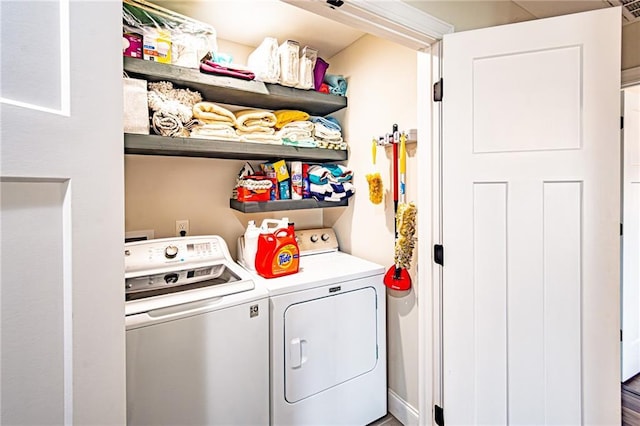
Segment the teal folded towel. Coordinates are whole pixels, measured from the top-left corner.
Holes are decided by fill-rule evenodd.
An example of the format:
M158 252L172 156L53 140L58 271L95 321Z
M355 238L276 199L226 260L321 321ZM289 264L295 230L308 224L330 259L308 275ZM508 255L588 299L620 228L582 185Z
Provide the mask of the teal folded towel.
M347 88L347 82L344 76L340 75L330 74L325 74L324 81L329 87L329 93L335 95L346 96Z

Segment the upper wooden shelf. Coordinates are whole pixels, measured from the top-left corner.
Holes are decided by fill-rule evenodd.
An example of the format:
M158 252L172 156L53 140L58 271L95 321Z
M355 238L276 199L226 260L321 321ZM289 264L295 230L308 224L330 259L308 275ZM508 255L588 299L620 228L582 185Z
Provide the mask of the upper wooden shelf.
M301 110L313 115L324 116L346 107L348 102L346 97L322 93L312 90L304 90L256 81L250 81L227 77L211 75L202 73L198 70L123 56L124 64L124 69L130 77L144 78L148 81L169 81L179 87L184 87L199 91L205 100L220 103L255 108L261 108L274 110L283 109L292 109Z

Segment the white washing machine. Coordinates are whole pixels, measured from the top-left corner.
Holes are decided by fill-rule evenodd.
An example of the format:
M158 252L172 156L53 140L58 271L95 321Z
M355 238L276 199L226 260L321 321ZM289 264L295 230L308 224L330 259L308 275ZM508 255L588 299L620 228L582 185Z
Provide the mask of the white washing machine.
M269 341L268 292L261 286L256 286L252 276L234 262L223 239L218 236L192 236L125 243L125 293L127 416L127 425L263 425L269 423Z
M331 228L295 230L301 252L299 273L267 280L256 275L256 286L265 286L269 292L270 306L270 352L271 424L278 426L301 425L365 425L387 415L386 348L386 293L383 281L384 270L382 266L339 251L336 236Z

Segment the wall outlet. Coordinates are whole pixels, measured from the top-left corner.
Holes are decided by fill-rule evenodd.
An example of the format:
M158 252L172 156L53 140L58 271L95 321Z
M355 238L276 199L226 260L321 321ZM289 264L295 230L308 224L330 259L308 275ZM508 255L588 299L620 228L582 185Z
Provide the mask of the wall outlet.
M185 236L189 234L189 220L176 220L176 227L175 225L176 231L176 236L180 237L181 236Z

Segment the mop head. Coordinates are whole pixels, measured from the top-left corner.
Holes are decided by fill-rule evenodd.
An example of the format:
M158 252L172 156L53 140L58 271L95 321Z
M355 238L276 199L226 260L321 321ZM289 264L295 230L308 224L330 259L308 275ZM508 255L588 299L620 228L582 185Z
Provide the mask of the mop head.
M374 204L379 204L382 202L383 194L383 183L381 177L379 173L373 173L365 175L369 186L369 197L370 201Z
M417 209L414 203L410 203L408 204L402 204L398 206L396 218L396 224L398 231L398 238L395 247L395 255L394 259L396 266L406 269L410 269L415 241L415 226Z

